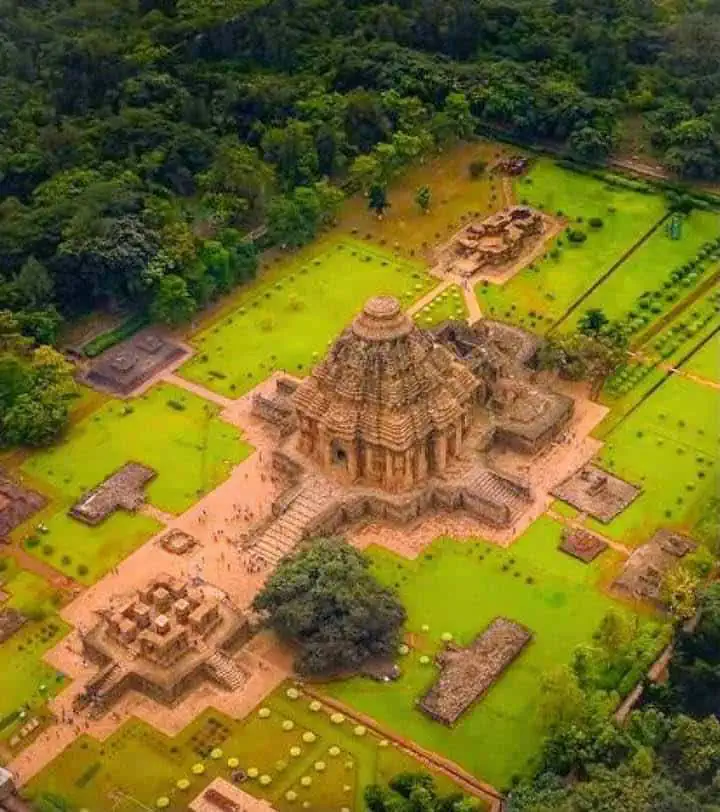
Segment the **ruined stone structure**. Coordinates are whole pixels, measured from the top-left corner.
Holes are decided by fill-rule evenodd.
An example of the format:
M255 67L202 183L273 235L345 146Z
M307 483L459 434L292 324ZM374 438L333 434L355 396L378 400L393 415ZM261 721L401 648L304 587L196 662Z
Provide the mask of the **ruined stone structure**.
M162 536L159 542L165 550L176 555L183 555L189 552L198 544L198 540L193 536L179 529L175 528L170 530Z
M137 511L145 502L144 487L157 475L153 468L138 463L131 462L124 465L96 487L82 496L69 510L69 515L89 525L97 525L119 508L132 512Z
M258 799L222 778L215 778L211 784L190 803L189 808L192 812L273 812L274 808L270 803L262 799Z
M157 328L152 327L142 331L108 350L90 362L88 370L83 377L85 382L94 387L118 395L128 395L161 370L189 355L188 351Z
M465 277L469 277L481 271L488 271L507 264L516 259L538 242L546 228L546 217L540 212L526 206L517 206L507 208L490 216L479 222L472 222L456 234L444 253L446 269Z
M529 159L521 155L516 154L500 159L493 167L493 171L497 171L510 176L517 176L523 174L527 169L529 165Z
M472 328L453 322L436 331L421 331L401 310L397 300L381 297L369 301L350 327L345 330L305 381L279 380L275 392L264 396L254 414L281 428L273 459L274 467L290 484L275 502L272 515L255 527L243 542L269 563L274 565L304 537L334 533L351 523L372 518L407 524L431 509L463 509L493 527L510 527L533 499L528 483L495 468L486 458L487 449L508 447L527 454L542 451L572 417L573 400L533 384L525 363L533 358L538 344L523 331L493 322Z
M21 524L45 505L47 501L45 497L34 491L22 487L8 479L0 475L0 537L7 536L13 529Z
M590 563L607 549L608 545L605 541L589 532L576 528L564 530L562 541L558 549L576 558L584 563Z
M10 607L0 609L0 644L6 641L11 637L26 623L26 619L18 610Z
M292 399L298 418L298 447L301 453L313 459L327 472L346 475L347 482L363 480L391 491L407 489L426 481L429 475L443 472L450 460L458 455L469 431L475 404L484 394L482 383L446 349L434 343L431 336L417 329L401 309L398 301L389 297L379 297L369 301L350 327L336 341L325 358L314 369L310 377L299 386Z
M627 507L641 493L639 488L593 465L586 465L570 477L559 484L553 491L553 495L604 523L608 523Z
M171 576L157 576L137 593L100 613L99 623L81 637L85 654L99 665L98 673L86 686L80 702L98 715L104 712L128 690L134 689L166 704L172 704L203 679L210 679L227 690L238 689L246 680L246 675L229 656L249 638L250 628L247 618L231 604L223 593L207 585L195 586Z
M532 633L525 627L506 618L498 617L465 649L450 643L436 658L441 672L435 682L419 703L420 708L435 720L450 726L475 702L484 695L505 670L517 657L532 638Z
M624 597L639 600L649 600L659 608L663 608L662 595L662 584L665 574L696 548L695 542L684 536L666 529L662 529L656 533L650 541L636 549L626 562L620 575L612 584L612 589Z

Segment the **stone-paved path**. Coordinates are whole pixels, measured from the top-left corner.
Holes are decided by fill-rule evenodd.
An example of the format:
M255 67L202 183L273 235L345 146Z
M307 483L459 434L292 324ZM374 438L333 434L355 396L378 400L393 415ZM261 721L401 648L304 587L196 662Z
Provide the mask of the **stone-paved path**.
M158 376L159 380L186 390L204 399L215 403L223 408L229 408L235 401L232 399L217 393L199 384L190 381L180 376L173 372L165 372Z

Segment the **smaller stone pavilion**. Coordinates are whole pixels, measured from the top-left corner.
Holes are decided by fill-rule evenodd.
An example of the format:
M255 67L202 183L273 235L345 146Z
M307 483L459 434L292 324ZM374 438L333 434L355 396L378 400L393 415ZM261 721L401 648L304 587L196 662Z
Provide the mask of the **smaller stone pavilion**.
M445 348L435 343L430 335L417 329L401 310L399 302L391 297L377 297L369 301L361 313L336 341L329 352L294 395L298 429L298 450L314 460L328 472L352 482L361 479L391 491L410 488L427 480L429 474L442 473L450 460L458 455L470 428L472 416L483 383Z
M162 575L153 578L129 599L120 597L99 614L99 622L82 637L84 653L100 667L97 673L88 683L79 698L79 707L90 707L95 716L102 714L128 690L136 690L166 704L172 704L206 678L227 690L236 690L246 681L246 675L234 662L231 655L250 637L250 626L244 614L234 607L223 593L208 585L196 586L172 576Z

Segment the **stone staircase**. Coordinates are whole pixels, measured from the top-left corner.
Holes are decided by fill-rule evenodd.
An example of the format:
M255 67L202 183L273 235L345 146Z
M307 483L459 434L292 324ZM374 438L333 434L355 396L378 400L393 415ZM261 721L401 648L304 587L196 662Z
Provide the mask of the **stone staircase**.
M488 468L483 468L472 474L463 484L466 489L476 493L485 500L498 504L507 505L512 517L514 517L526 509L529 501L529 496L524 492L523 488Z
M325 510L337 495L337 490L324 478L309 476L303 480L296 496L280 516L258 535L252 547L252 552L268 563L274 566L285 556L291 552L304 537L311 522Z
M247 676L244 671L237 666L228 656L219 652L215 652L206 659L206 666L213 678L222 686L231 691L240 689L244 685L247 680Z

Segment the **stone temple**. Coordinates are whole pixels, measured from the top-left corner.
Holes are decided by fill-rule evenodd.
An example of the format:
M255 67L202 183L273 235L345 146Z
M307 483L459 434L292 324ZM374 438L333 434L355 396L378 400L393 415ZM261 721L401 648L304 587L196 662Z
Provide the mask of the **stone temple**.
M369 300L362 312L335 342L326 358L317 365L308 379L298 387L293 399L297 416L299 452L313 459L328 472L353 482L360 479L391 491L412 487L445 470L449 460L457 456L469 432L482 385L481 381L446 348L434 342L431 335L418 329L402 311L397 300L386 296Z
M253 413L276 427L279 435L273 457L274 469L288 480L288 486L273 506L273 514L254 529L243 542L269 563L275 563L304 537L334 533L347 524L369 518L407 523L431 509L462 509L494 527L510 527L534 499L528 482L494 466L488 452L506 449L521 455L539 455L568 424L573 412L574 400L535 383L529 366L538 347L524 330L483 319L475 326L449 321L436 330L418 329L393 297L369 299L362 311L342 333L306 379L299 381L285 376L276 381L276 393L255 395Z

